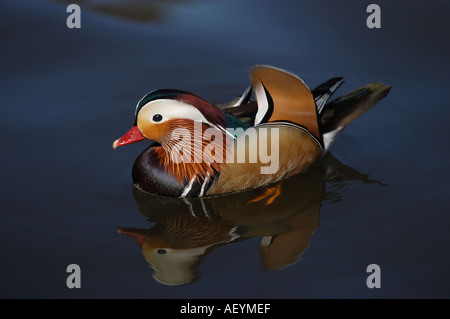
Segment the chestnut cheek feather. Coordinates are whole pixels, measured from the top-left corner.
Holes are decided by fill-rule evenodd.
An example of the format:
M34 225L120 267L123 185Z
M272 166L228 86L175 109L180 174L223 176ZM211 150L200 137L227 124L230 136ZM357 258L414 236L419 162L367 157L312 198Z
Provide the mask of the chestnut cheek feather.
M195 125L194 121L185 119L169 120L165 128L166 132L173 132L174 129L181 128L189 130L190 136L190 140L174 140L171 134L165 134L162 139L162 148L157 152L160 163L171 176L176 179L178 183L182 184L190 181L194 176L197 182L202 182L208 175L213 176L220 171L220 164L208 158L208 163L205 159L204 149L207 145L214 144L214 152L218 152L222 153L221 162L225 162L227 146L226 148L227 138L219 130L216 134L222 134L222 143L219 139L203 140L204 131L211 127L203 123L201 134L195 134L194 129ZM179 148L190 150L190 154L187 154L189 161L182 161L179 163L175 163L172 158L172 151L176 152Z

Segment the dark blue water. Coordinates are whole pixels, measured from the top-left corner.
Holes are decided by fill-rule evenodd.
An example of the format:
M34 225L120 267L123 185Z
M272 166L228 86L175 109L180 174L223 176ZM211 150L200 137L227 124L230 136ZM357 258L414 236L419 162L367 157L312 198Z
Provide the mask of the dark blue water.
M130 9L134 1L116 2L114 9L93 1L82 2L81 29L67 29L67 2L37 1L1 1L0 6L0 64L1 216L0 297L5 298L450 298L449 172L448 119L450 115L449 72L450 5L445 1L377 1L381 8L381 30L366 27L368 1L180 1L139 5L137 13ZM142 142L113 151L112 142L126 132L133 122L135 104L147 91L168 87L189 90L210 101L225 103L248 87L248 68L255 64L270 64L300 75L311 88L333 76L345 76L346 82L340 90L341 94L377 80L393 87L386 98L343 131L320 167L306 176L296 176L282 185L283 192L273 210L247 203L260 194L256 191L217 199L188 203L135 194L131 181L131 163L148 144ZM152 269L136 241L117 230L134 231L134 239L164 236L156 232L179 218L190 216L186 223L202 222L206 235L208 227L237 228L239 238L202 243L201 249L172 248L190 254L188 265L168 259ZM68 264L78 264L81 269L81 289L69 289L66 284ZM377 263L381 270L381 288L368 289L366 267ZM166 285L177 276L184 285ZM328 177L324 169L334 167L334 175ZM263 247L267 241L273 240L269 250Z

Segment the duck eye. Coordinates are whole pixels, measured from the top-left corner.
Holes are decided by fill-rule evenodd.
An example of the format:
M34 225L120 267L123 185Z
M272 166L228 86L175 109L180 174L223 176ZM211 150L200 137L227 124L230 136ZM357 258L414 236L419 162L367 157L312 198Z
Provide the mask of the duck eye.
M162 115L160 114L155 114L152 119L153 119L154 122L160 122L162 119Z
M167 251L164 249L158 249L157 252L159 254L165 254Z

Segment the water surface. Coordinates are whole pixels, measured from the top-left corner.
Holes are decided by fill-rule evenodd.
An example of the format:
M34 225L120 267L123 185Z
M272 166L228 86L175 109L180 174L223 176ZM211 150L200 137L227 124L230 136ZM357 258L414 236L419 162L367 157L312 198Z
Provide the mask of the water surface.
M449 171L448 124L450 100L448 93L449 51L449 5L444 1L378 1L382 11L382 29L366 28L368 1L233 1L117 2L112 8L101 1L82 1L82 29L67 29L67 2L37 1L3 1L0 5L1 59L0 132L2 148L1 211L1 272L0 297L6 298L450 298ZM263 194L266 188L218 199L179 201L136 193L131 184L131 166L136 157L147 145L145 141L113 151L111 144L132 125L136 102L150 90L167 87L188 90L212 102L225 103L248 87L248 68L255 64L271 64L300 75L311 88L334 75L346 78L341 94L377 80L393 87L389 96L344 130L321 165L306 175L294 177L282 184L282 195L272 207L251 200ZM172 252L185 253L181 259L170 253L151 256L139 245L150 238L172 244ZM66 267L74 263L82 267L81 289L68 289ZM368 289L366 266L375 263L381 267L381 289ZM206 236L187 242L196 229L205 229ZM178 227L186 233L170 232L177 225L195 225L199 227ZM169 258L153 262L155 270L147 262L156 256ZM218 236L234 229L235 237ZM217 229L216 237L206 230Z

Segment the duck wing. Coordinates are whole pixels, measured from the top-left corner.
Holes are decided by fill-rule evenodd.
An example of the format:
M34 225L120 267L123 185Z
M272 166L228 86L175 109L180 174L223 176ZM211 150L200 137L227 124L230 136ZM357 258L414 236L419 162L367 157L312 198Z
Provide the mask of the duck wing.
M286 71L270 66L256 66L251 69L250 76L258 105L258 110L255 117L255 125L270 122L287 122L301 127L305 129L318 140L322 140L320 132L315 101L311 91L301 79L295 75Z

